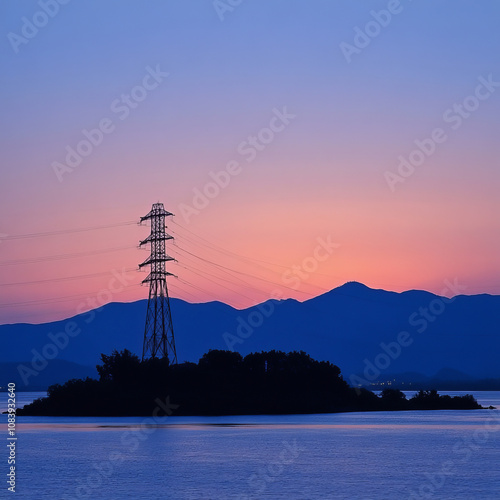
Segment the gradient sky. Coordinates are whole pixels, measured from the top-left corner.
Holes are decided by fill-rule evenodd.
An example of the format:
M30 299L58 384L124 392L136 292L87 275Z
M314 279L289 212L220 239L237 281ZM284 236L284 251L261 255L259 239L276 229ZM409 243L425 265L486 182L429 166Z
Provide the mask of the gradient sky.
M135 269L148 253L135 247L149 230L131 223L149 211L153 202L161 201L176 216L168 228L177 239L168 252L179 260L168 268L180 278L171 280L171 295L191 301L221 300L241 309L276 294L303 300L352 280L395 291L422 289L443 294L446 280L458 280L467 294L500 292L499 152L500 87L496 87L460 122L451 120L453 105L471 101L481 77L499 83L500 5L497 1L402 1L384 28L374 24L372 11L387 10L388 1L274 0L247 0L219 15L211 0L93 0L67 2L45 23L39 2L27 0L0 4L1 116L0 323L45 321L68 317L96 303L145 299L148 288L137 285L146 275L128 271L124 290L109 292L112 273ZM397 172L400 156L408 158L418 140L429 138L435 128L443 129L447 139L403 182L390 189L385 173ZM113 129L76 168L58 178L52 164L65 162L67 145L74 149L85 138L81 130L96 128L103 119L110 119ZM238 162L240 172L200 212L185 218L186 206L193 205L194 189L203 190L211 180L210 173L224 170L229 162ZM150 66L169 74L127 114L117 111L116 102L142 82ZM285 109L295 117L252 158L243 143L269 125L276 111ZM340 44L353 44L357 26L363 32L368 22L374 36L347 61ZM319 238L329 238L338 245L327 259L313 262ZM316 271L293 281L293 266L312 265ZM25 21L43 24L34 36Z

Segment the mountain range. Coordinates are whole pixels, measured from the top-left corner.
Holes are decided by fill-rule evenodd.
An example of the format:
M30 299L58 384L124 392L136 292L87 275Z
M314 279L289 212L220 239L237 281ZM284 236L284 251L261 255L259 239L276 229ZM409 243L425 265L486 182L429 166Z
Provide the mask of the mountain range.
M368 385L373 382L396 379L405 380L429 380L438 374L441 380L468 381L476 379L500 379L498 356L500 349L500 331L499 327L500 295L459 295L450 300L428 292L415 290L399 293L369 288L357 282L349 282L324 294L302 302L293 299L270 300L241 311L221 302L191 303L173 298L171 304L178 361L196 361L210 349L231 349L245 355L251 352L274 349L286 351L302 350L319 360L328 360L339 366L345 379L355 385ZM42 324L12 324L0 326L0 387L13 380L25 388L43 388L53 382L63 382L70 377L96 376L95 366L100 360L100 354L126 348L141 356L147 300L128 303L110 303L100 308L65 320Z

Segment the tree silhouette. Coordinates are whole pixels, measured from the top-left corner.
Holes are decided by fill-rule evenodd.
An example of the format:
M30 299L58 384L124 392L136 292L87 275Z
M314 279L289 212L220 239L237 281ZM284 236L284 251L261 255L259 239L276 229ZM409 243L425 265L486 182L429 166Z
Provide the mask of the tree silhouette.
M101 354L102 365L98 365L96 366L101 382L112 382L123 385L129 383L133 378L137 372L140 365L140 361L138 357L127 349L120 352L113 350L111 355Z
M400 390L385 389L379 397L365 389L353 389L344 380L338 367L327 361L316 361L303 351L286 353L276 350L249 354L244 358L238 353L230 351L210 350L198 362L169 365L168 359L151 359L141 362L137 356L126 349L120 352L115 350L109 355L101 354L102 365L97 366L100 380L71 380L62 385L50 386L47 399L38 400L18 411L20 415L151 415L157 410L158 398L164 401L168 398L176 407L176 415L272 414L287 413L326 413L342 411L481 408L472 396L459 397L439 396L436 391L421 391L408 401Z

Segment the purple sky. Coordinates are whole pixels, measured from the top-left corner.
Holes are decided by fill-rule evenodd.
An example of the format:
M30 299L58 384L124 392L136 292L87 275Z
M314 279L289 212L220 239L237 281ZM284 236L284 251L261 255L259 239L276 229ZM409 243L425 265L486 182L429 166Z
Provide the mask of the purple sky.
M500 93L498 2L394 2L252 0L222 12L206 1L97 1L54 3L45 15L40 1L3 2L0 8L2 84L0 235L0 322L37 322L70 316L91 304L146 298L147 289L138 285L145 275L129 270L122 290L110 292L110 280L125 270L135 269L148 253L135 248L149 228L132 225L159 200L176 216L169 228L177 239L169 252L179 260L168 269L180 278L171 280L171 294L191 301L220 300L242 308L279 293L303 300L352 280L395 291L417 288L453 295L445 283L460 282L465 293L500 293L499 153ZM323 252L317 247L328 240L336 243Z

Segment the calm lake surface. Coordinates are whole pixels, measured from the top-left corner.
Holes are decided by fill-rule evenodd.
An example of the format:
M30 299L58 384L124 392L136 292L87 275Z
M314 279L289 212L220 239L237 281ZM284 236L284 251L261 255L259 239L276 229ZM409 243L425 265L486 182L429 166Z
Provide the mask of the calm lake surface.
M351 499L355 500L420 499L500 499L500 410L382 412L281 416L175 417L175 409L172 417L162 417L158 426L149 418L86 418L22 417L17 420L17 498L36 499L201 499ZM500 392L473 392L480 404L500 407ZM5 448L0 454L0 470L4 478L7 470L7 452ZM26 402L40 395L18 393L18 400ZM7 483L2 479L0 497L8 498ZM0 415L1 433L6 436L6 415ZM6 393L0 393L0 408L5 409Z

